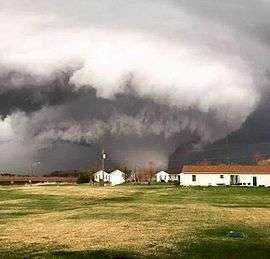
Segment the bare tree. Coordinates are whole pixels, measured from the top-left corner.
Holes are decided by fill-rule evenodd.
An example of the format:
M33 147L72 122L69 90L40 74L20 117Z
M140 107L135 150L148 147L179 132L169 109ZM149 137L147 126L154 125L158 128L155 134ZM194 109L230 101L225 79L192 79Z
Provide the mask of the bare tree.
M124 164L121 164L119 169L125 174L125 181L131 180L132 172L132 170L128 168L129 167Z
M154 161L150 161L149 163L148 174L148 181L149 185L150 185L155 173L155 163Z
M253 155L253 160L254 160L256 164L261 164L265 163L265 162L264 158L262 154L258 152L255 152Z

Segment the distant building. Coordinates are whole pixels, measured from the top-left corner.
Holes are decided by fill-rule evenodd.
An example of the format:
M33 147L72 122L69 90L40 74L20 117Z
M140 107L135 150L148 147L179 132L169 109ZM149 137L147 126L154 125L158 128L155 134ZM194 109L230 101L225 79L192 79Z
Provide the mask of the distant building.
M122 171L118 170L113 171L113 172L108 173L105 171L101 170L95 173L94 174L94 180L95 182L99 182L102 181L111 183L112 186L124 183L125 181L125 175Z
M176 174L168 173L165 171L159 171L161 172L157 172L156 175L156 181L158 182L162 182L177 181L179 180L179 174Z
M168 173L164 171L159 171L161 172L156 173L156 181L159 182L168 182L169 180L169 175Z
M105 182L109 181L109 175L106 171L100 170L98 172L94 173L94 181L97 182L103 181Z
M13 185L11 184L18 185L23 185L31 183L32 184L45 183L43 184L50 183L66 183L75 184L77 180L77 177L65 177L39 176L11 176L1 175L0 178L0 185Z
M179 174L172 173L168 173L165 171L161 171L157 173L156 174L156 181L159 182L164 182L175 181L179 181Z
M173 182L178 181L179 181L180 177L180 174L170 173L169 174L169 181L175 181Z
M245 165L188 165L184 166L180 175L180 184L187 186L209 186L228 185L251 186L270 186L270 166L254 165L255 166Z
M111 172L108 177L109 177L108 181L110 182L112 186L124 183L125 181L125 173L119 170L114 170L116 171Z

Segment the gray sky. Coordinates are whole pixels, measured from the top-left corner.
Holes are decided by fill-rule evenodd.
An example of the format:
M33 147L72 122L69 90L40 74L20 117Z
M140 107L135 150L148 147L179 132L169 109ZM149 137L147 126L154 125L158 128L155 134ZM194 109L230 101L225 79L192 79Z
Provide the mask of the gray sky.
M93 87L97 90L97 95L108 100L115 101L115 95L125 92L125 87L128 81L140 98L148 98L161 105L175 106L179 109L186 109L191 106L204 113L214 109L221 120L229 117L232 128L239 127L249 113L254 110L261 97L267 90L269 83L266 75L269 70L270 36L269 24L270 2L265 0L229 0L225 1L203 0L112 0L47 0L12 0L6 1L0 0L0 69L1 85L0 94L13 98L22 95L26 86L31 85L39 93L29 97L29 103L34 103L44 88L51 84L60 71L73 70L69 83L75 85L75 91L79 91L82 86ZM73 118L66 121L70 115L60 109L49 108L41 111L32 111L31 115L21 112L17 106L13 113L0 123L0 141L16 141L16 148L12 148L10 157L14 156L14 149L18 150L18 142L27 140L27 160L36 143L29 141L36 133L39 126L51 117L54 124L47 132L42 132L42 136L56 135L63 140L70 133L74 133ZM141 129L138 122L143 116L127 117L123 109L120 114L115 115L131 127ZM79 124L79 135L84 133L82 125L95 125L93 121L83 122L76 120L75 125ZM69 125L67 131L59 130L56 120ZM34 130L29 134L26 126L29 120ZM76 104L69 104L68 112L76 108ZM10 71L16 71L20 74L10 75ZM159 130L153 126L153 134ZM46 101L40 103L41 109ZM35 120L39 116L44 119Z
M158 99L169 98L171 102L186 106L196 102L203 110L214 106L222 109L230 100L234 108L244 114L254 108L256 93L255 88L256 75L268 66L268 41L267 30L269 3L265 1L208 1L132 1L117 0L111 1L104 0L80 1L54 1L1 1L0 22L0 31L4 37L0 46L0 53L3 67L22 69L41 76L49 76L54 70L81 66L71 81L78 85L85 84L95 85L100 96L111 97L116 93L121 92L121 84L131 72L134 76L134 82L137 86L137 91L142 95L150 95ZM223 99L218 98L222 95Z

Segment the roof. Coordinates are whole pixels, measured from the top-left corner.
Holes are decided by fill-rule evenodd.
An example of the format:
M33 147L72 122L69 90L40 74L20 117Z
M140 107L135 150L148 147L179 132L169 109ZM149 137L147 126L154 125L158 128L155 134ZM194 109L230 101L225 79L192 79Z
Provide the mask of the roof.
M109 173L109 174L113 174L118 173L124 174L124 172L121 172L123 171L116 169L118 170L115 170Z
M104 173L109 174L105 171L101 170L98 171L94 173L96 174L100 173Z
M159 171L154 174L162 173L165 173L169 175L176 175L180 173L167 172L165 171Z
M188 173L207 174L211 174L222 173L227 174L225 173L251 174L255 174L253 173L262 174L270 174L270 166L264 165L186 165L184 166L183 167L182 172L188 174Z
M155 173L157 174L161 173L170 174L165 171L159 171Z

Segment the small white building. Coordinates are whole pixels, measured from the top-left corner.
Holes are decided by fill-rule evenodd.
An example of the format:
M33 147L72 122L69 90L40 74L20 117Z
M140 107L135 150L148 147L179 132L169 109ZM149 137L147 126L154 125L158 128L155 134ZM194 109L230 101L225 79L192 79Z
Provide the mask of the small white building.
M95 182L99 182L103 180L105 182L109 181L109 174L106 172L102 170L97 171L99 172L94 173L94 180Z
M252 166L246 165L187 165L183 167L182 172L180 175L180 184L186 186L212 186L227 185L250 186L270 186L270 166L266 166L256 165Z
M125 173L123 173L123 172L119 170L114 170L116 171L111 172L108 177L109 177L108 181L110 182L112 186L124 183L125 181Z
M157 172L156 175L156 181L159 182L168 182L170 180L170 176L167 172L163 171L159 171L161 172Z
M180 174L170 173L169 174L169 181L174 181L172 182L179 181L180 177Z
M179 174L172 173L168 173L165 171L161 171L157 173L156 174L156 181L159 182L179 181Z

